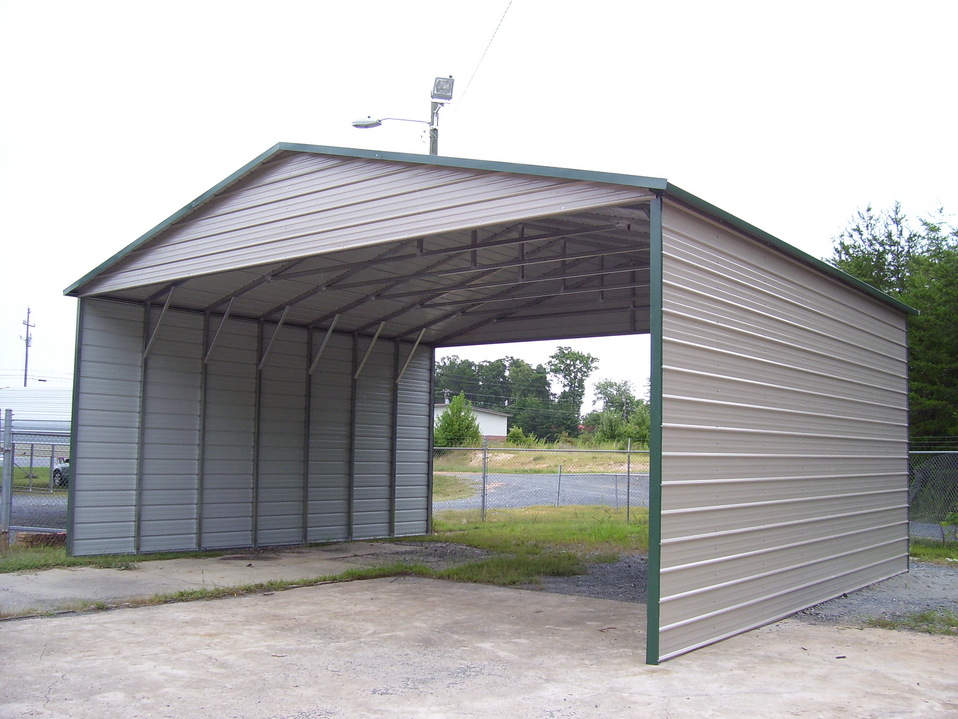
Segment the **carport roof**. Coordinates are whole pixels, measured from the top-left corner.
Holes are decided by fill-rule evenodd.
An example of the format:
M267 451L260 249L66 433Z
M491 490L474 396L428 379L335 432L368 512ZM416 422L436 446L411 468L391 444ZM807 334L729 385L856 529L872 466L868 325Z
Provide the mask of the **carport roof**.
M436 346L648 332L650 225L649 202L663 195L906 311L906 306L660 178L454 158L280 143L210 189L66 289L66 295L107 297L314 327L425 341Z

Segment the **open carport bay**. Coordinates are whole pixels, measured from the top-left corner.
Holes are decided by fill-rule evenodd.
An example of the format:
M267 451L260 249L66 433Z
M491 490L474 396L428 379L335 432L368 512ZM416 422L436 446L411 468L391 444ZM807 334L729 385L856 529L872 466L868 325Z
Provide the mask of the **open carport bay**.
M422 717L789 716L954 716L958 711L958 680L950 669L958 659L955 639L880 630L845 630L785 620L659 667L643 665L645 607L641 604L414 578L395 578L321 586L224 600L0 623L0 644L11 649L4 670L0 717L219 717L287 719L382 716Z

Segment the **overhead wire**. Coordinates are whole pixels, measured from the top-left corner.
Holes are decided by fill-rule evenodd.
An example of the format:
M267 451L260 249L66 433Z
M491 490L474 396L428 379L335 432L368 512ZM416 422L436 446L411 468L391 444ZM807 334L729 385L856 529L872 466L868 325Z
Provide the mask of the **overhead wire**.
M472 84L502 24L511 7L513 0L509 0L507 5L482 54L466 85L466 87L459 99L460 106L467 95Z

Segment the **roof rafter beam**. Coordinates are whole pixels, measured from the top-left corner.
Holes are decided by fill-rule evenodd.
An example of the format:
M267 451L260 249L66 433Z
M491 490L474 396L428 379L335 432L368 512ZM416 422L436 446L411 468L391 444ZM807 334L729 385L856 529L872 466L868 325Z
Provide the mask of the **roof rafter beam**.
M523 260L514 259L492 264L454 268L436 271L426 270L415 274L412 278L417 280L426 278L441 277L474 273L483 273L533 265L554 263L605 256L629 254L649 254L649 247L633 247L614 250L604 248L569 254L543 257L531 256L531 251L527 251ZM352 289L369 286L378 282L395 281L385 279L371 280L340 285L339 289ZM377 298L389 291L390 287L376 293ZM399 283L406 282L409 278L400 278Z
M621 305L579 309L554 312L542 312L535 314L513 315L497 318L496 323L514 322L536 320L545 320L559 318L567 318L621 311L633 313L635 309L630 303ZM480 315L485 314L496 314L502 310L481 310L472 314ZM448 337L459 336L455 333L439 339L436 344L444 343Z
M277 271L269 272L248 283L234 292L222 296L218 299L204 308L203 311L214 312L225 303L249 292L263 284L271 281L276 277L276 272L284 269L288 269L304 261L303 259L289 261L280 265Z
M441 317L398 335L395 339L401 339L415 333L420 331L423 327L428 328L467 313L463 310L446 313ZM493 296L494 298L498 298L502 297L509 298L514 288L509 288ZM477 307L480 306L491 298L485 298L482 300L475 300L473 306ZM583 263L585 259L573 261L573 267ZM551 273L554 277L559 278L559 270L554 270Z
M533 284L556 281L558 278L554 276L539 276L531 277L526 275L517 279L512 279L476 284L472 284L473 280L467 280L461 283L443 288L443 295L463 290L479 290L527 284ZM596 271L587 271L579 273L567 273L566 278L571 279L577 279L585 277L602 277L614 274L648 270L647 265L633 263L624 266ZM393 293L380 293L376 296L380 299L396 299L424 294L422 290ZM519 263L518 268L523 269L526 265Z
M385 316L361 326L354 331L361 332L369 329L379 321L388 321L406 313L420 308L423 302L428 302L437 299L447 293L446 287L421 292L421 297L415 302L409 303ZM543 252L565 240L558 238L545 245L535 248L531 252ZM482 271L482 267L472 270L482 272L477 279L482 279L497 273L503 269L498 267L494 269ZM376 294L371 299L380 299L382 294ZM423 276L419 274L417 278Z
M341 314L349 311L368 301L369 297L363 296L346 305L339 308L332 313L328 313L316 319L309 323L310 326L320 324L328 319L335 314ZM429 265L425 269L426 274L438 267L440 267L452 260L452 256L445 256ZM383 292L397 287L408 280L406 276L392 279ZM364 282L360 283L355 283L338 287L337 289L346 289L354 287L367 287L373 282ZM509 232L514 228L509 227L502 230L494 236ZM422 275L424 273L417 273L417 277Z
M532 242L553 240L565 237L569 238L617 229L619 224L606 224L606 225L585 229L554 232L531 236L487 240L476 245L471 243L448 248L439 248L410 254L398 255L382 260L366 260L338 265L337 270L367 267L374 264L381 264L391 262L399 262L429 257L468 253L484 249ZM303 270L295 272L274 273L273 279L292 279L316 274L330 268L321 268L313 270Z
M492 317L446 335L439 339L438 342L447 342L449 339L463 335L487 325L492 324L508 317L522 310L537 306L545 302L550 297L544 297L536 299L521 306L499 313ZM461 316L471 314L470 309L457 313ZM583 280L575 289L584 286L588 280ZM475 309L481 306L485 302L479 302L471 309Z
M547 292L533 295L529 294L500 298L479 300L484 304L507 301L520 301L528 299L556 298L568 295L574 295L592 293L600 293L617 290L632 290L649 286L649 282L634 282L622 285L606 286L573 289L563 288L553 292ZM466 300L454 300L422 304L422 309L432 309L470 304L474 304L478 301L474 298Z
M266 312L260 315L259 319L264 319L283 309L283 307L297 304L315 295L326 291L330 288L362 271L363 268L354 268L354 269L343 272L329 281L310 289L291 299L283 303L272 308ZM402 250L414 241L405 241L381 253L371 261L375 262L392 254Z

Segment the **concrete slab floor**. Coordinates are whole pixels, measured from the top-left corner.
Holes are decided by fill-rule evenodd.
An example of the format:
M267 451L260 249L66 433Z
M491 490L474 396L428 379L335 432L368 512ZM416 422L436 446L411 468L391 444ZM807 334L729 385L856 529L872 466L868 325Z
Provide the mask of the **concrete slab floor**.
M0 574L0 617L66 609L75 609L97 603L115 604L193 589L240 586L277 580L294 581L305 578L339 574L350 568L364 566L360 557L372 554L401 553L408 550L407 546L391 542L356 541L306 547L284 547L274 552L258 550L242 550L219 557L174 559L136 562L134 570L128 571L90 567L61 568L32 572Z
M633 603L406 577L327 585L246 597L3 622L0 627L4 659L0 669L0 717L92 718L336 719L350 717L488 717L576 719L591 717L958 717L958 640L910 633L811 626L788 619L655 667L644 665L644 606Z

